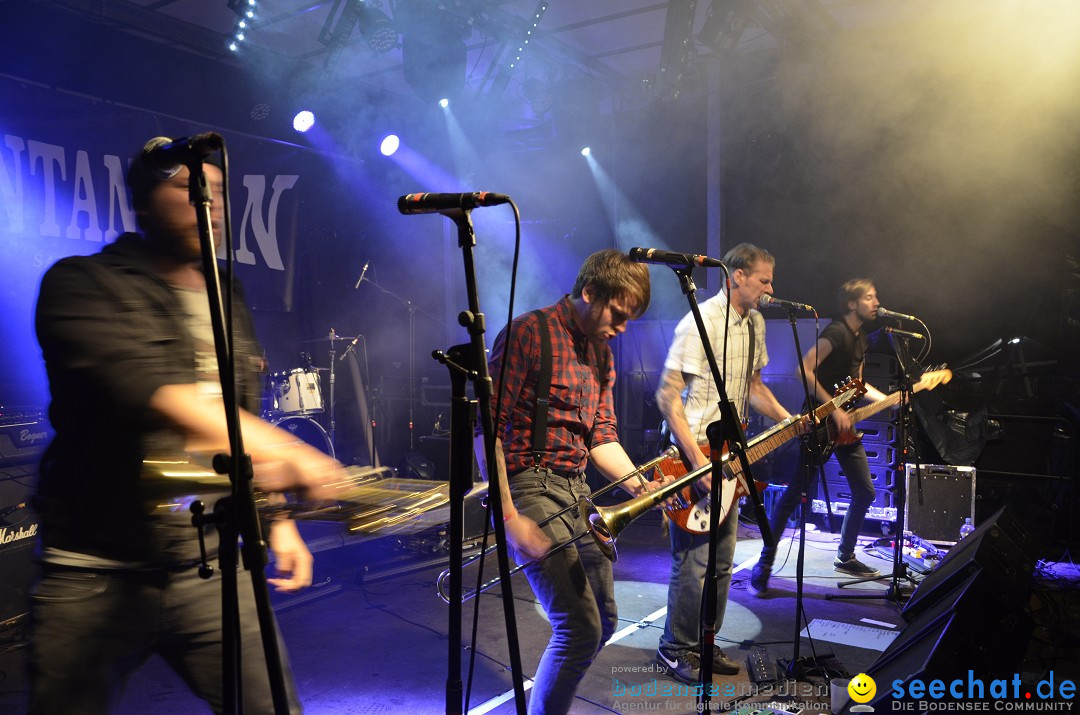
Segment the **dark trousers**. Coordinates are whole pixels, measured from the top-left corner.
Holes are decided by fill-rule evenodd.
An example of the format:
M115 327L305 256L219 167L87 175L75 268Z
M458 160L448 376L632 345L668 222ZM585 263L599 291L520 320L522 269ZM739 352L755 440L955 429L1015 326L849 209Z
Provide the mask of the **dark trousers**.
M199 697L205 699L216 714L222 712L223 669L220 570L209 580L200 579L194 567L178 571L108 571L73 569L47 565L32 597L33 632L30 657L30 715L74 715L106 713L119 696L129 675L157 651ZM274 713L249 574L241 571L238 575L242 645L242 683L245 713ZM301 711L292 677L286 666L286 685L292 713Z
M841 537L837 554L840 559L847 560L854 556L858 536L868 509L875 497L875 490L865 452L861 442L847 446L838 446L833 453L845 475L852 494L848 510L844 517L841 529ZM800 501L805 470L805 453L800 460L800 469L774 508L769 520L772 533L778 537L782 534L784 526ZM775 557L776 549L763 548L759 561L771 567ZM811 499L818 477L818 470L814 469L811 474L810 483L807 488L808 499Z
M611 562L602 554L590 536L577 543L525 568L525 573L550 622L552 634L537 669L528 709L529 715L564 715L570 711L579 684L598 652L613 634L618 623ZM568 478L545 471L529 469L511 476L509 484L515 506L521 513L538 522L568 506L578 504L578 498L592 494L583 476ZM554 544L563 543L585 529L584 521L574 509L542 527Z

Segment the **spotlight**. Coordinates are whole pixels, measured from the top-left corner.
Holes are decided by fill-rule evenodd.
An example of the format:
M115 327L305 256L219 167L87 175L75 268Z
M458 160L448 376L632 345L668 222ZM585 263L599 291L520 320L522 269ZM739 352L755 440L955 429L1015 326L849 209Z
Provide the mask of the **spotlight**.
M395 134L390 134L383 139L380 146L380 152L385 156L392 156L397 150L399 148L400 142L399 138Z
M293 126L294 130L300 133L306 133L315 123L315 117L314 113L308 110L302 110L295 115L293 121Z
M367 4L362 4L358 9L358 23L361 34L365 39L372 51L378 54L386 53L398 47L398 35L390 18L380 10Z
M445 98L441 98L438 103L440 107L446 109L449 105L449 99Z
M580 153L582 154L580 155L587 157L591 155L591 148L587 146L583 148L582 148Z

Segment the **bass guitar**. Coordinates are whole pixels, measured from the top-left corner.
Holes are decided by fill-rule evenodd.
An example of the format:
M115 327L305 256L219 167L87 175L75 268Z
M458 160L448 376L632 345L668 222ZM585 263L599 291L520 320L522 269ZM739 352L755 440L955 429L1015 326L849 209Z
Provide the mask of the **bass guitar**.
M807 431L809 421L822 421L836 409L842 409L859 398L866 390L860 380L850 379L843 387L839 388L836 397L818 407L811 413L793 416L779 423L748 441L746 453L748 462L753 463L761 459L799 434ZM670 520L680 528L691 533L709 533L710 495L695 484L684 488L679 495L682 505L666 507ZM737 499L749 493L743 474L742 463L738 460L731 461L729 453L725 447L722 456L724 476L720 486L719 502L721 510L720 523L726 519ZM677 478L687 473L687 465L680 457L668 457L656 467L662 474ZM709 445L705 443L699 446L704 454L708 455ZM766 485L756 482L760 492Z
M842 433L838 433L835 424L829 420L817 425L818 444L822 450L820 460L816 465L827 461L835 447L855 444L861 440L863 434L853 429ZM896 391L884 398L875 402L848 412L852 426L898 404L901 396L900 391ZM913 393L936 388L940 384L948 383L953 377L952 371L942 368L925 371L917 383L913 386Z

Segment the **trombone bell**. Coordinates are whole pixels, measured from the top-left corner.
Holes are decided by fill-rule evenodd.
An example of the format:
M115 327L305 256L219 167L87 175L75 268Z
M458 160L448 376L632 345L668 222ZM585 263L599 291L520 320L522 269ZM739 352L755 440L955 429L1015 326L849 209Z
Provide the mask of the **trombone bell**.
M711 464L685 474L657 490L641 494L617 505L609 507L597 507L589 497L582 497L578 503L578 507L585 520L587 526L601 552L614 563L617 559L616 540L624 528L643 514L680 491L686 486L699 479L711 470Z

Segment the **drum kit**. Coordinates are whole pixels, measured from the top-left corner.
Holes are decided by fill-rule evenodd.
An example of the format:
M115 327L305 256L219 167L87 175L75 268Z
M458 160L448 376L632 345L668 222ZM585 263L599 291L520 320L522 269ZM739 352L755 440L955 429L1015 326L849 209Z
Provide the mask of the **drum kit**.
M335 416L335 366L338 360L337 349L341 341L349 343L341 357L346 355L362 336L339 336L332 327L327 336L305 341L306 343L329 342L329 368L312 366L310 354L302 353L302 360L307 366L268 374L266 388L268 408L264 411L263 418L278 427L284 429L328 455L336 459L335 438L336 427ZM328 372L328 399L324 408L320 371ZM326 415L326 428L318 420L319 416Z

